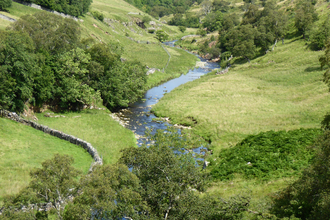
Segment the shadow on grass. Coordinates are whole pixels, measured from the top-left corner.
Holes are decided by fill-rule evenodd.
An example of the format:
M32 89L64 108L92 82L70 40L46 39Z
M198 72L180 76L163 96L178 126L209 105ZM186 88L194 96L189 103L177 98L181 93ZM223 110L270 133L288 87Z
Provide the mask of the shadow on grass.
M303 71L308 72L321 71L321 67L308 67Z

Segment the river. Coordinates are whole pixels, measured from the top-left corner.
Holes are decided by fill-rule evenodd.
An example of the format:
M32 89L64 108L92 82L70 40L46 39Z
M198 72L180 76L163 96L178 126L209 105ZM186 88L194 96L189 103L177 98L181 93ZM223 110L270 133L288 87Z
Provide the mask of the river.
M189 70L187 74L183 74L179 77L171 80L160 85L152 88L148 90L140 100L131 105L127 108L123 109L116 113L120 120L125 123L125 127L133 131L138 139L138 145L142 144L146 128L155 129L166 129L167 126L171 126L168 122L160 120L155 120L156 116L150 112L152 106L158 102L165 94L170 92L177 87L183 84L197 79L215 69L220 67L218 63L213 63L206 60L196 55L199 59L204 65L203 67L197 67L193 69ZM165 43L166 45L173 46L175 41ZM200 152L200 148L194 150L194 152L198 153Z

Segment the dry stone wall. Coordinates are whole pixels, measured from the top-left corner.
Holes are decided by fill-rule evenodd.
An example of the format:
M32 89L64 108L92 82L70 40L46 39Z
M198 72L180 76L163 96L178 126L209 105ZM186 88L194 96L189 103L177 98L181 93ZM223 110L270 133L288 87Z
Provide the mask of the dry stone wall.
M7 111L8 110L0 110L0 117L8 118L8 119L27 125L32 127L43 132L59 138L68 141L73 144L80 146L81 146L91 155L94 160L94 161L91 166L89 171L93 171L92 170L95 165L100 165L104 164L102 159L99 155L96 149L89 143L85 141L71 135L66 134L60 131L52 129L46 126L36 123L36 122L24 119L18 116L16 113Z

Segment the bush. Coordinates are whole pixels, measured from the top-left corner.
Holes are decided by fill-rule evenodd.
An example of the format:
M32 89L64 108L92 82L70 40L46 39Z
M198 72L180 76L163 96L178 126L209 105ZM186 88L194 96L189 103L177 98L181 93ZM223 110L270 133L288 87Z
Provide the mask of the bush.
M103 22L104 18L104 17L103 13L96 11L92 11L94 12L91 12L94 18Z
M202 37L206 36L207 32L206 30L202 29L198 29L196 33L197 35L201 35Z
M12 0L1 0L0 3L0 10L5 10L10 7L11 7L12 3Z
M307 146L312 145L317 137L322 134L321 129L299 129L286 132L287 131L274 131L262 132L256 135L250 135L234 147L222 150L213 167L211 173L213 177L221 180L232 179L236 173L241 174L246 178L258 178L266 180L272 178L287 176L291 176L294 173L299 172L309 164L313 156L313 150Z
M186 27L184 26L179 26L179 30L183 33L186 31Z
M143 23L149 23L151 20L152 19L148 16L144 16L142 20Z

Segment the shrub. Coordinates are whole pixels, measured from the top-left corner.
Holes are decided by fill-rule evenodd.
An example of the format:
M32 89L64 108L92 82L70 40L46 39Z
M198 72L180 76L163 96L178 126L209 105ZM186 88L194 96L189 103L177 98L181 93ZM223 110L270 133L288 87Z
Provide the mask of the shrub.
M211 171L212 176L221 180L232 179L235 173L241 174L246 178L258 178L266 180L272 178L287 176L300 171L308 165L313 156L313 152L311 148L308 148L322 132L321 129L297 129L299 130L285 131L274 131L262 132L256 135L250 135L234 147L222 150Z
M96 11L92 11L94 12L91 12L94 18L99 20L103 22L104 18L104 17L103 13Z
M183 33L186 31L186 27L184 26L179 26L179 30Z

